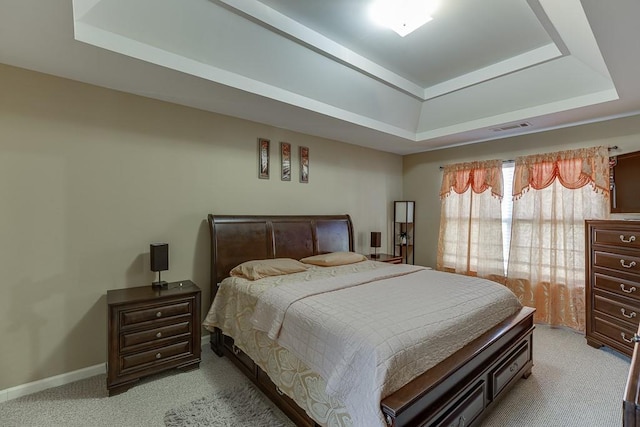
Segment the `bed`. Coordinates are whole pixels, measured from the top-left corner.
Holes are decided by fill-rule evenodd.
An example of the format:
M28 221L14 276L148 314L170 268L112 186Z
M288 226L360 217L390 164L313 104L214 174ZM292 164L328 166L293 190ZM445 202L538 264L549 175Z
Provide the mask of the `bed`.
M496 403L502 395L522 377L526 378L530 375L533 364L532 357L533 309L523 307L468 343L462 336L463 347L382 399L379 404L384 424L391 426L453 425L466 426L479 424L485 411ZM220 284L234 267L246 261L277 258L299 259L316 254L354 251L353 226L349 215L267 216L246 216L208 215L211 240L211 298L214 302ZM327 382L291 352L280 346L265 333L254 330L239 321L235 328L220 322L224 332L218 327L204 326L212 330L211 343L213 351L229 358L273 401L299 426L347 425L352 421L342 402L324 394ZM364 262L362 268L380 268L382 263ZM237 318L247 315L241 312Z

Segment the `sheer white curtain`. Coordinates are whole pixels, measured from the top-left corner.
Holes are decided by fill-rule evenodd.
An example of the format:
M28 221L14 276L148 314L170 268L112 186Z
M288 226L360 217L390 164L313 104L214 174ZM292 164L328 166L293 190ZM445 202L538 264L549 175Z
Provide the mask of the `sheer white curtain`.
M591 148L517 158L514 174L512 228L506 284L520 299L523 304L536 308L535 321L556 326L566 326L583 332L585 328L585 303L584 296L585 274L585 219L607 218L609 213L608 164L608 151L606 147Z
M495 279L504 277L504 264L502 240L501 204L502 192L502 161L498 160L456 164L444 167L441 193L441 218L436 269L470 275Z

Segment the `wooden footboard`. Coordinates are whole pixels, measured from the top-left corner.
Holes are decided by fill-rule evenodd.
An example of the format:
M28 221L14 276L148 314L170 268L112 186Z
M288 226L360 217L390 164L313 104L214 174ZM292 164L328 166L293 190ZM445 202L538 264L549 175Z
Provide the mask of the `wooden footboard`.
M485 412L521 377L528 378L532 368L533 328L533 308L523 308L518 314L509 318L382 401L381 407L389 427L458 425L471 426L479 424ZM313 427L318 426L294 401L280 391L264 372L245 354L233 345L233 339L216 330L212 337L212 349L219 355L225 355L292 420L299 426Z

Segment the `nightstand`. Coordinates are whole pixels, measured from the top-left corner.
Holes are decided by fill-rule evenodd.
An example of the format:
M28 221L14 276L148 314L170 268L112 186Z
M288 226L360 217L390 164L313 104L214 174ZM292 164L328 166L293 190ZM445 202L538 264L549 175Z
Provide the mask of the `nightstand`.
M372 254L366 255L367 259L375 261L390 263L395 264L401 264L404 258L400 255L397 256L388 254L380 253L374 258Z
M125 391L145 376L174 368L186 370L199 367L201 352L201 291L198 286L188 280L170 283L163 289L155 289L149 286L112 290L107 291L108 317L108 347L107 388L110 396Z

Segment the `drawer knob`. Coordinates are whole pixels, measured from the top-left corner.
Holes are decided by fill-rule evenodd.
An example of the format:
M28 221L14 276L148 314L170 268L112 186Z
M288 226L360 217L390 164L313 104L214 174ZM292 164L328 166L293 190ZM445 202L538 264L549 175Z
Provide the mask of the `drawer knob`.
M160 332L159 331L156 335L157 338L161 338L162 337L162 333Z
M232 347L233 354L235 355L239 355L241 351L238 347L234 344Z
M519 366L517 362L514 362L510 367L510 372L513 372L518 370L519 368Z
M160 359L162 357L161 354L162 353L157 353L155 357L157 358L155 359Z
M627 240L624 235L620 235L619 237L622 242L627 243L631 243L635 241L636 239L637 238L633 235L631 235Z
M632 293L636 291L636 287L633 286L628 289L627 290L624 284L620 284L621 290L626 293Z
M636 312L633 312L633 311L628 314L626 312L624 308L621 308L621 312L624 317L631 319L635 317L636 317Z
M159 310L156 314L157 319L158 318L162 316L162 312L160 311Z
M635 266L637 264L635 263L637 262L633 261L628 264L625 263L625 260L621 259L620 262L622 266L622 267L627 268L631 268Z

